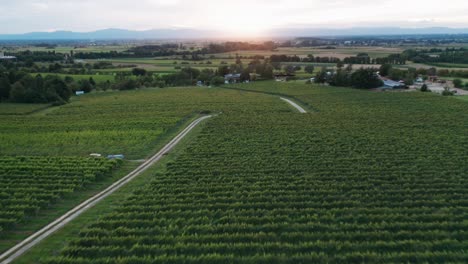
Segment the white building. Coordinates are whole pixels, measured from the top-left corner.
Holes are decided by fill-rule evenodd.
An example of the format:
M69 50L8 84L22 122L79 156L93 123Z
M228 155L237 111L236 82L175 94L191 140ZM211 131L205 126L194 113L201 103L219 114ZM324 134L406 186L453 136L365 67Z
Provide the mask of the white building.
M14 56L5 56L4 52L2 51L0 51L0 60L13 60L17 58Z

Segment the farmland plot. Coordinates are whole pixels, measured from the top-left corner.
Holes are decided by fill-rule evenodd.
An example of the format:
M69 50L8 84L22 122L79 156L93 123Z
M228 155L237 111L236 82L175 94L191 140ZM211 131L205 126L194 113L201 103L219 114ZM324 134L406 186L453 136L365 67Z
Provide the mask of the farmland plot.
M468 218L467 135L468 119L465 102L424 94L373 93L348 89L287 84L257 83L242 88L289 94L316 108L317 112L306 114L284 111L285 103L278 99L276 106L266 101L241 106L244 111L234 111L240 105L230 105L230 110L209 121L201 133L174 162L168 164L167 172L155 175L152 183L135 193L122 206L81 230L79 237L62 250L61 255L48 259L47 263L191 263L324 263L373 262L377 263L404 262L467 262Z
M47 207L55 201L61 198L63 195L71 193L98 179L109 175L112 170L118 165L118 161L110 161L105 159L89 158L63 157L29 157L25 156L13 157L8 157L2 156L0 159L0 230L9 230L29 216L36 214L41 209Z

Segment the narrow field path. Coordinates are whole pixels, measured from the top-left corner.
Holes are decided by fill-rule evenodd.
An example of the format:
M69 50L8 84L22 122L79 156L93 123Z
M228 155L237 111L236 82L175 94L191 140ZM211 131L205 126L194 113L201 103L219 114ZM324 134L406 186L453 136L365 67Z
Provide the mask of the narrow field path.
M157 153L146 161L133 171L98 194L90 198L40 230L33 234L4 253L0 257L1 264L5 264L10 263L30 249L55 232L63 227L69 222L73 220L86 211L94 206L102 200L118 190L145 171L157 162L169 151L173 148L193 129L200 123L205 120L212 117L211 115L199 118L194 121L174 138Z
M301 113L306 113L308 112L296 103L289 99L288 99L281 97L279 98L284 101L285 101L291 105L295 108Z

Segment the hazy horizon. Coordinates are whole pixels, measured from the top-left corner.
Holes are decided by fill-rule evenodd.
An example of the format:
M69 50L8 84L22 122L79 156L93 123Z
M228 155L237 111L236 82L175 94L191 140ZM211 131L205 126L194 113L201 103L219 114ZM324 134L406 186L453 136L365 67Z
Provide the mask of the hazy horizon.
M87 32L110 28L134 30L143 30L169 28L186 28L202 30L221 30L234 36L260 36L266 32L278 28L317 28L388 27L417 28L439 27L462 28L468 26L468 18L465 14L468 9L468 2L460 0L452 0L449 6L440 7L440 1L428 0L405 1L401 0L379 2L367 0L348 1L338 0L323 1L291 0L287 1L283 0L272 1L262 0L252 1L240 0L228 3L212 0L191 1L183 0L143 0L139 2L124 0L104 0L100 1L82 0L28 0L6 1L0 0L0 22L9 26L0 29L0 34L19 34L31 32L50 32L60 30L79 32Z

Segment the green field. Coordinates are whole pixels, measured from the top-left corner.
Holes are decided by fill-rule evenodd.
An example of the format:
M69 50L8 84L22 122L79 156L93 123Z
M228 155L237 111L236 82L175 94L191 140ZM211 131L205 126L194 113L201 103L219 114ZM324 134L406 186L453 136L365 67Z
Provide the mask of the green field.
M2 146L0 150L0 155L86 155L97 152L104 154L124 154L129 158L141 159L145 157L153 151L158 137L185 119L195 115L197 111L203 110L203 101L207 99L200 89L158 89L154 90L119 92L95 93L78 98L72 103L32 115L20 116L4 115L0 117L0 142Z
M58 53L69 53L72 51L76 53L79 52L89 52L87 53L96 52L108 52L113 51L122 52L126 51L132 47L134 46L122 45L108 45L100 46L90 45L88 46L60 46L51 49L49 48L42 47L26 46L15 49L19 51L24 51L28 50L33 51L41 51L45 52L54 51Z
M93 93L77 98L67 105L44 109L45 105L1 104L0 125L0 190L1 201L0 214L0 250L4 250L30 233L42 226L84 199L115 181L118 177L103 177L106 160L85 158L91 153L112 154L124 154L127 159L143 159L157 150L182 126L202 112L228 112L232 104L240 106L251 102L237 92L222 90L191 88L153 89L123 92ZM131 166L127 165L119 175L137 166L139 162L133 162ZM43 210L48 212L48 216L42 215Z
M30 113L42 110L48 107L50 105L44 104L28 104L8 103L0 103L0 115L19 115L30 114Z
M468 261L466 253L468 228L466 198L468 194L466 131L468 119L465 102L425 93L381 93L349 89L291 83L260 82L246 85L226 86L244 90L200 89L149 90L90 99L83 106L96 100L106 102L114 97L122 98L127 109L139 109L136 105L164 94L169 102L171 97L187 95L183 100L199 109L208 109L222 113L208 121L203 128L172 161L168 162L164 171L154 170L150 182L143 184L111 210L95 216L93 221L81 223L80 230L61 240L72 240L57 254L57 248L48 248L47 240L26 258L48 263L337 263L386 263L443 262L464 263ZM307 106L311 113L299 114L274 94L288 96ZM60 241L59 235L51 240Z
M468 64L464 64L448 63L431 63L427 65L438 67L445 68L468 68Z
M13 157L0 156L0 197L1 201L0 214L0 232L13 229L18 224L37 213L41 209L48 207L52 203L65 195L73 192L98 179L109 175L112 170L117 166L117 162L105 159L89 158L65 157L29 157L25 156Z
M240 56L253 56L258 55L262 56L281 55L290 55L288 56L296 55L301 57L305 57L310 54L316 57L336 57L342 59L346 57L354 56L360 53L366 53L370 56L374 58L385 57L391 54L400 53L405 49L397 47L391 47L387 48L379 47L338 47L334 49L327 49L315 47L311 47L307 48L279 48L273 51L240 51L225 53L215 54L216 57L223 58L235 58L236 54Z

